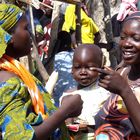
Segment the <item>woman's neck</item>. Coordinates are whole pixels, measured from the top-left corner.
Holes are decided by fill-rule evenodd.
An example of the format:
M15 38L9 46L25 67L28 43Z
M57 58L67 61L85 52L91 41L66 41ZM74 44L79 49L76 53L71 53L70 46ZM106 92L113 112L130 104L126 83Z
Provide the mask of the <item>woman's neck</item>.
M134 81L138 79L140 79L140 64L134 64L136 65L132 65L130 70L128 74L128 76L130 80L134 80Z

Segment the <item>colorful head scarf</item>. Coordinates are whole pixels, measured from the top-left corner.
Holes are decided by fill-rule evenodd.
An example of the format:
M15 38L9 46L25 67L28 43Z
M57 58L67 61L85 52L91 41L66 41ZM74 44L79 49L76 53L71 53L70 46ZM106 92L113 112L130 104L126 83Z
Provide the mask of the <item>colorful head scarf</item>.
M122 3L121 3L117 18L117 20L122 21L126 18L126 16L136 11L137 11L137 9L136 5L138 1L139 0L122 0Z
M140 11L137 11L127 17L124 21L125 22L131 19L139 19L140 21Z
M21 9L14 5L10 4L0 4L0 58L2 57L5 52L8 42L11 40L11 35L7 32L18 22L21 17L23 13Z

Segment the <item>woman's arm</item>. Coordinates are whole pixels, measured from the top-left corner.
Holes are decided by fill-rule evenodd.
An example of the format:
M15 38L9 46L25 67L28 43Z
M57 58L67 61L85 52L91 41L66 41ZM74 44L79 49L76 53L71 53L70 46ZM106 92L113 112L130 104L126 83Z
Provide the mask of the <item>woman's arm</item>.
M51 135L53 131L59 127L60 127L60 126L67 118L71 117L75 117L79 115L80 115L82 108L82 103L83 103L81 99L80 95L68 95L70 96L65 96L63 99L63 101L61 107L51 116L45 120L44 121L43 123L39 125L34 127L35 132L36 136L37 139L40 140L40 139L42 140L46 140Z
M121 96L125 104L130 116L132 122L138 135L140 136L140 105L136 97L133 93L133 92L128 84L128 82L118 73L117 72L110 69L106 70L108 69L95 69L100 73L101 73L99 85L104 88L108 90L113 93L117 94Z
M140 135L140 105L136 97L133 93L133 92L129 87L128 89L124 89L121 93L120 96L122 97L128 111L132 122L135 129L139 137Z
M50 137L50 136L54 131L55 130L64 122L67 118L72 117L78 116L81 113L82 107L83 100L82 102L80 95L68 95L70 96L66 96L63 98L63 102L60 108L52 115L47 118L44 122L37 126L34 126L33 128L35 131L36 139L39 140L45 140ZM0 71L0 82L4 82L10 79L11 78L16 77L18 76L14 74L6 71ZM18 80L12 85L11 84L10 91L15 89L17 91L19 90L14 88L18 87L20 88L20 84ZM16 116L17 118L19 112L14 115L16 119ZM16 130L12 130L13 132ZM19 123L20 125L20 122L16 122ZM7 90L9 90L8 88ZM14 125L13 126L14 128ZM27 134L28 136L28 133Z

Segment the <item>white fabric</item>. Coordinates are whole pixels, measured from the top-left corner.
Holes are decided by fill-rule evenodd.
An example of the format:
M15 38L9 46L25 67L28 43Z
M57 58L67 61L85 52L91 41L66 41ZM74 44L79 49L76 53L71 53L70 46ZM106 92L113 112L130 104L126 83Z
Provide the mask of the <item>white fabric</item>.
M60 99L60 104L62 99L65 96L69 95L73 95L77 94L81 95L81 97L83 101L83 107L82 112L80 116L78 116L78 120L77 118L76 122L81 124L83 123L89 125L95 125L95 122L94 117L100 109L105 101L106 101L110 94L109 91L106 90L101 87L98 86L98 82L95 83L88 87L78 90L76 90L72 92L64 92Z

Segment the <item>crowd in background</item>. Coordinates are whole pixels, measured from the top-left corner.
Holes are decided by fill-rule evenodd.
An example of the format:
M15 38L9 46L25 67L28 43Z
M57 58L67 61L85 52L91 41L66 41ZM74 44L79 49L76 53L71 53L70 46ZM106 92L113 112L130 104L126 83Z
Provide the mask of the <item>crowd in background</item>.
M140 106L139 102L140 86L140 75L139 71L140 55L140 11L139 13L140 4L140 0L121 0L119 12L111 17L113 37L113 41L105 43L101 42L101 35L99 27L93 19L89 16L89 12L86 6L86 0L81 0L80 10L81 16L81 42L77 44L77 25L80 26L77 22L76 5L68 3L61 3L59 17L57 36L54 42L51 42L53 25L52 18L54 8L52 0L36 1L14 1L8 0L0 4L0 80L0 139L35 139L66 140L140 140ZM29 5L32 5L33 19L35 34L39 56L47 71L50 60L53 66L51 72L56 71L58 75L51 94L44 86L35 64L35 72L31 74L18 60L21 57L32 53L32 29ZM102 51L103 47L110 53L110 66L106 66L106 56Z

